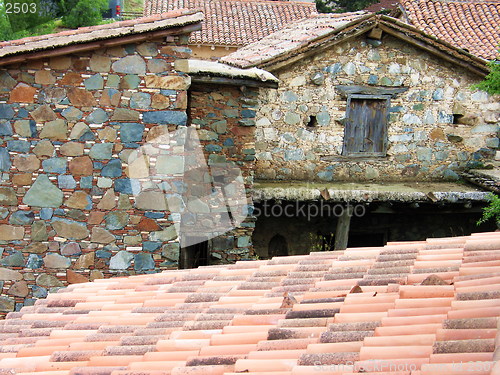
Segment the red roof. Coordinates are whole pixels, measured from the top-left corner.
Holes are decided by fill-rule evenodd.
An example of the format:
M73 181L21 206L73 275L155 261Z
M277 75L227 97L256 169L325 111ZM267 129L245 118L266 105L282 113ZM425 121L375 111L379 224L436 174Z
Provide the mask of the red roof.
M352 375L357 372L406 375L479 374L499 374L498 333L500 310L500 231L463 237L429 239L425 241L390 243L383 247L359 248L255 261L241 261L234 264L102 280L69 286L18 312L10 313L5 321L0 321L0 374L19 374L70 375L83 374L140 375L233 375L237 373L268 375Z
M498 57L498 45L500 41L500 1L469 0L465 1L417 0L400 0L405 11L409 23L429 34L463 49L467 50L474 55L490 60Z
M311 3L288 1L261 1L239 0L145 0L144 14L149 15L180 8L201 9L206 16L201 30L191 34L191 42L195 44L234 46L243 46L258 40L282 28L292 22L309 16L316 13L315 3Z
M381 0L371 5L364 9L367 11L373 12L377 12L385 10L392 10L396 8L399 4L399 0Z

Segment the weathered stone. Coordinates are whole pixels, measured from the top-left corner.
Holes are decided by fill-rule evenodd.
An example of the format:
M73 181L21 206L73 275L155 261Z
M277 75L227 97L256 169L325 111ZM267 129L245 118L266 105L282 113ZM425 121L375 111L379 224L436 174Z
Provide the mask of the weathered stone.
M167 243L169 244L165 244L162 248L162 256L168 259L169 260L177 262L179 259L180 251L180 247L179 243Z
M140 231L148 232L157 231L161 230L161 228L155 220L153 219L148 218L144 217L140 221L135 227Z
M88 125L83 122L77 122L73 127L70 133L69 139L84 141L89 140L93 140L96 138L95 137Z
M71 263L70 259L69 259L64 256L54 253L48 253L43 259L45 267L49 268L64 269L69 268L71 264Z
M67 138L68 127L66 121L61 119L58 119L53 121L47 122L42 129L40 133L40 138L46 138L54 140L66 140Z
M179 155L160 155L157 159L156 165L157 173L163 175L169 176L175 174L179 174L184 173L184 157Z
M66 158L51 158L42 161L42 165L44 172L49 173L63 174L66 173L67 166L67 162Z
M67 256L76 255L81 254L81 249L79 244L75 242L70 242L68 243L63 245L60 252L61 252L62 255Z
M174 225L171 225L166 228L160 231L151 232L149 236L149 240L152 241L161 241L165 242L176 239L178 236L175 228Z
M147 109L150 107L151 103L151 95L147 93L138 92L140 93L133 93L130 100L130 106L131 108L142 109Z
M117 135L117 133L115 129L109 126L102 129L101 129L97 131L99 139L105 142L112 142L116 141Z
M19 83L11 92L9 102L14 103L18 102L25 103L34 103L34 96L37 90L37 89L24 83Z
M83 191L76 191L69 197L68 198L65 203L66 206L71 208L88 210L92 209L92 199L88 194Z
M122 78L122 79L119 86L120 89L125 89L125 90L138 88L139 85L141 81L141 78L137 75L133 74L129 74Z
M91 148L89 154L90 157L95 160L107 160L112 158L113 147L113 143L95 143Z
M111 60L109 57L100 55L93 54L89 61L89 66L92 71L99 72L109 72L111 65Z
M8 217L6 216L8 216L10 212L8 208L6 207L0 207L0 219L2 220L6 218Z
M87 122L91 124L101 124L107 121L108 117L107 112L100 108L96 108L92 113L87 116Z
M57 218L52 219L52 226L56 232L58 236L72 240L80 240L89 237L89 232L86 226L82 223L77 222L72 220Z
M0 268L0 280L5 281L18 281L23 279L22 275L20 272L6 268Z
M321 72L316 72L312 74L310 78L312 83L313 83L316 85L321 85L324 83L325 79L325 77L323 73Z
M32 174L30 173L22 173L18 174L14 174L12 177L12 181L13 185L20 186L27 186L32 184Z
M122 108L117 108L114 112L112 118L111 116L111 120L122 121L137 121L140 119L139 112L133 110Z
M9 121L1 120L0 121L0 136L12 136L13 134L13 132L11 124Z
M61 287L65 285L57 278L58 277L44 273L39 275L36 279L36 284L40 286L49 288L54 287Z
M134 270L139 271L155 269L155 263L151 254L143 253L137 253L134 257Z
M35 74L35 83L39 84L50 85L55 83L56 81L55 77L52 74L50 70L38 70Z
M54 151L55 149L51 142L48 140L40 140L33 149L33 152L36 156L41 157L46 156L50 157L54 155Z
M66 89L57 87L48 87L39 94L39 99L45 103L54 104L58 104L62 102L66 97Z
M92 281L96 280L97 279L104 279L104 275L101 271L97 270L93 270L90 272L90 276L89 280Z
M68 69L71 65L71 57L69 56L57 56L59 57L54 57L50 59L49 66L53 69L60 70L64 70Z
M161 192L155 191L142 191L136 196L135 203L135 207L142 210L154 210L161 211L168 210L168 206L165 194Z
M125 246L137 246L141 244L142 242L142 236L139 234L134 236L128 235L124 236L123 241Z
M0 91L3 92L9 92L16 85L17 81L13 79L11 75L5 70L3 70L0 74Z
M43 265L43 260L41 256L34 254L30 254L26 262L26 267L29 269L37 269L42 267Z
M36 122L53 121L57 119L57 116L55 112L47 105L42 105L30 113L32 117Z
M3 266L10 267L23 267L24 265L24 258L21 252L19 251L14 251L12 254L7 256L0 260L0 264Z
M43 298L47 297L48 293L47 289L36 285L35 284L32 288L33 297L38 298Z
M31 253L36 254L41 254L47 251L48 249L48 245L45 244L40 242L30 243L25 249L24 247L23 252Z
M0 171L9 171L10 167L11 167L11 163L9 154L7 150L3 148L0 148Z
M12 107L12 105L6 104L0 104L0 119L10 119L14 117L15 113Z
M4 312L5 313L14 311L15 307L15 300L12 298L4 296L0 296L0 312Z
M147 68L149 72L154 73L162 73L168 70L169 70L169 68L165 60L161 59L149 59L151 60L147 60Z
M34 241L44 241L48 240L48 235L46 226L44 222L42 221L36 221L32 223L31 228L31 240Z
M140 190L140 185L139 181L127 178L121 178L123 179L119 179L115 180L115 191L121 193L131 195L137 194Z
M112 88L111 89L107 89L103 90L100 100L100 105L103 106L111 106L116 107L119 105L121 97L121 93L117 90Z
M116 240L113 234L110 233L110 232L103 228L97 227L92 228L91 242L97 243L108 244Z
M0 187L0 205L18 206L18 203L16 195L16 194L14 189L10 187Z
M142 140L143 134L145 128L143 124L137 123L122 123L120 129L120 135L121 141L125 143L134 142L138 142Z
M118 200L118 206L117 204L118 209L122 209L127 210L132 208L132 204L130 202L129 196L125 194L120 193Z
M30 148L30 142L29 142L22 140L12 140L7 142L7 150L10 151L22 153L28 153Z
M96 101L92 93L81 88L68 88L68 98L73 106L82 106L89 107L97 105Z
M432 157L432 150L431 148L423 147L418 147L416 152L417 154L417 159L420 161L430 161Z
M120 81L120 76L113 74L108 74L108 77L106 83L106 87L117 88L119 87Z
M79 156L83 155L84 151L84 144L76 142L69 142L62 145L59 150L62 155L67 156Z
M169 107L170 105L170 101L169 97L159 94L154 94L152 97L152 102L151 107L157 109L165 109Z
M481 125L474 126L471 130L472 133L495 133L499 130L499 126L495 124L479 124Z
M112 68L115 72L119 73L134 74L144 75L146 72L146 65L144 61L140 56L136 55L132 55L130 56L126 56L116 61L112 64Z
M78 86L82 83L83 79L79 73L71 72L69 72L65 74L65 76L58 82L62 85Z
M69 162L69 170L72 175L83 176L88 176L92 175L93 168L93 164L91 159L87 156L80 156L82 157L77 157L73 159Z
M146 87L176 90L186 90L190 87L191 83L191 76L167 76L149 75L145 77Z
M105 219L106 225L106 229L111 230L115 230L122 229L128 224L129 220L129 214L125 212L118 211L114 211L107 214L104 219Z
M14 123L14 129L17 134L23 137L27 137L30 138L36 136L37 131L36 130L36 123L32 120L19 120L15 122Z
M106 191L99 203L97 204L97 208L100 209L105 210L109 210L115 208L116 204L115 199L116 201L116 199L113 188Z
M121 251L120 251L114 256L110 259L110 269L115 270L122 270L126 269L130 266L134 256L132 253L123 250Z
M30 225L33 223L34 219L34 214L32 211L28 211L18 210L20 211L13 212L10 217L9 220L9 224L16 225Z
M38 176L32 186L27 192L23 198L23 203L30 206L39 207L57 207L61 206L63 199L63 194L61 190L51 183L47 175L43 174Z
M90 252L80 256L74 264L72 269L87 269L95 264L95 254L94 252Z
M70 284L85 283L89 281L89 279L83 275L77 273L71 270L67 270L66 273L66 279L69 285Z

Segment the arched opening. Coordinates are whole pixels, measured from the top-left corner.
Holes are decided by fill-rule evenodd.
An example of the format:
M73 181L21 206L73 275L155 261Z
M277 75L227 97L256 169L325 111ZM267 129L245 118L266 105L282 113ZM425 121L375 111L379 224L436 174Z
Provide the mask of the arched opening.
M282 235L278 234L274 235L269 242L268 250L268 254L269 258L271 258L277 256L287 256L288 254L288 245L286 239Z

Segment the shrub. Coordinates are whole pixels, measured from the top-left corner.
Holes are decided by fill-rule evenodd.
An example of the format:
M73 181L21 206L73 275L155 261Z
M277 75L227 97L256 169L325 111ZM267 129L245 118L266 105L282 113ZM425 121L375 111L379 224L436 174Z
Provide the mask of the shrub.
M63 17L63 21L64 25L70 28L75 28L95 25L99 24L102 20L102 11L106 9L107 5L107 0L80 0L69 12L66 16Z

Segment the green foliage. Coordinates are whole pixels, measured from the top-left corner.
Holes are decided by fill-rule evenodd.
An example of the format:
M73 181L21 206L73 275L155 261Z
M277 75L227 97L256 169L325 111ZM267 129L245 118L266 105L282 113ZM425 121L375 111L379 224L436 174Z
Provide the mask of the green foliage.
M73 7L71 9L68 14L63 17L63 23L68 27L72 28L76 28L86 26L90 26L99 24L102 20L102 11L107 8L107 0L79 0L77 4Z
M371 5L378 2L378 0L315 0L316 4L317 11L320 13L337 13L352 12L362 10Z
M490 69L490 73L485 77L485 79L478 84L472 87L478 89L485 91L490 94L500 94L500 61L491 61L489 64Z
M491 219L494 219L498 224L500 221L500 197L492 193L490 193L487 198L490 203L489 204L489 205L484 208L483 209L483 215L481 219L477 222L477 226Z

